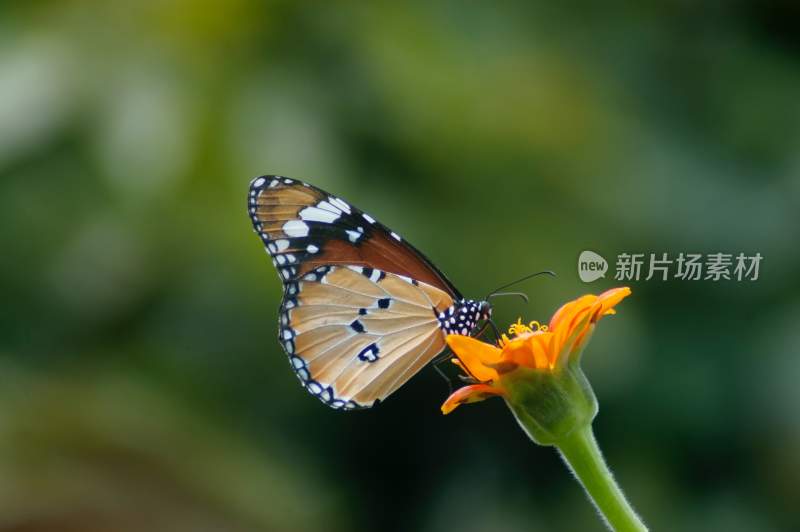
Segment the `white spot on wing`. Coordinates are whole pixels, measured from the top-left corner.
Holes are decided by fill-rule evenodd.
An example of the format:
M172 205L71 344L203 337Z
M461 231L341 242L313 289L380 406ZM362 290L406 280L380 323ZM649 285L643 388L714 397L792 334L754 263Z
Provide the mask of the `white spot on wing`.
M306 207L299 212L299 215L302 220L326 223L331 223L338 219L340 215L326 210L315 207Z
M340 209L345 212L349 214L351 213L351 209L349 205L347 203L340 199L336 197L331 196L330 198L330 202L337 206Z
M342 210L328 202L323 200L318 203L317 207L323 210L326 210L331 212L337 214L337 216L341 215Z
M275 240L275 247L276 245L278 251L282 251L288 248L290 243L289 240L285 239Z
M365 213L362 213L362 217L366 220L371 224L372 224L376 223L376 220L369 215Z
M381 275L381 271L376 269L375 268L369 278L373 283L375 283L379 280Z
M282 229L285 234L290 237L303 237L307 236L309 232L309 228L307 224L302 221L298 220L289 220L283 225Z
M346 232L348 235L349 240L354 243L358 241L358 239L363 235L360 232L351 230L347 230Z
M358 273L363 273L363 267L359 266L355 266L350 265L348 268Z
M317 246L313 244L309 244L306 249L310 253L317 253L319 250L318 246Z
M265 179L266 178L260 177L254 181L252 186L255 188L259 188L264 185Z
M390 232L391 236L398 241L400 241L402 240L400 236L396 233L394 232Z

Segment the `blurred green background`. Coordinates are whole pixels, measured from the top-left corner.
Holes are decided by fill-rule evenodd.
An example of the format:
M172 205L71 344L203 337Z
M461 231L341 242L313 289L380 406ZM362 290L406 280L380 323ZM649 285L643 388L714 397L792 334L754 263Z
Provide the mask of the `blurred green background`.
M612 259L622 252L760 252L764 257L758 282L632 282L633 295L600 327L583 360L602 407L594 428L611 465L638 510L655 530L775 531L800 528L800 290L798 236L800 209L800 14L797 2L607 2L594 4L509 2L313 3L282 1L74 1L2 2L0 11L0 531L199 530L350 531L467 531L601 530L593 510L552 449L531 446L498 400L439 414L447 385L427 369L376 410L344 414L327 409L299 387L275 338L281 286L245 213L248 180L265 172L305 179L372 213L427 253L467 295L480 296L500 284L541 268L560 274L524 284L533 301L498 300L497 322L547 318L565 300L620 284L610 276L587 286L577 278L576 257L586 248Z

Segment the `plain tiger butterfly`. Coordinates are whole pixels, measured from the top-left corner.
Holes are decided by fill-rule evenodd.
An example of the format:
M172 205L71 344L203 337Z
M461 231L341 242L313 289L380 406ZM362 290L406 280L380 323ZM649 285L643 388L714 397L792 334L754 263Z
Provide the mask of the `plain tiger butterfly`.
M445 349L447 334L470 335L480 321L490 319L491 307L488 301L465 299L440 270L418 250L377 220L338 197L306 183L281 176L262 176L251 181L248 198L248 212L257 233L276 267L284 289L279 312L279 341L288 356L292 368L306 389L326 404L337 409L370 408L390 395Z

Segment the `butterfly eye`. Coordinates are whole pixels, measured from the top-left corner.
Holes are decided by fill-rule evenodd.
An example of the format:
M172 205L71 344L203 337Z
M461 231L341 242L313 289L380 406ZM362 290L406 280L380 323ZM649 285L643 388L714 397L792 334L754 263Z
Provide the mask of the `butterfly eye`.
M485 320L489 319L492 314L492 309L491 304L487 301L482 301L479 309L480 313L480 319Z

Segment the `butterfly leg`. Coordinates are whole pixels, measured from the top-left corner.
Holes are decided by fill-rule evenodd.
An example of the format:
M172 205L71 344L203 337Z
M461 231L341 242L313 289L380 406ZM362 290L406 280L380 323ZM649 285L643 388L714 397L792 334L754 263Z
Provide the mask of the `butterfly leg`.
M474 336L474 338L478 339L486 333L488 328L491 327L495 337L494 343L497 343L501 337L500 333L497 327L491 319L487 319L484 323L480 330Z
M433 360L432 363L433 368L447 381L450 394L453 390L452 385L452 379L445 374L439 367L442 363L450 361L454 355L448 348L447 350ZM459 364L459 367L468 375L458 375L458 377L462 382L472 384L479 382L481 382L471 374L466 366Z
M490 319L486 321L491 327L495 337L495 343L499 342L501 338L501 333L500 333L498 328L494 322L492 322L494 321Z
M442 363L448 362L453 356L448 347L444 352L435 358L432 362L432 366L435 371L447 382L448 388L448 395L453 393L453 388L452 379L445 374L439 367Z

